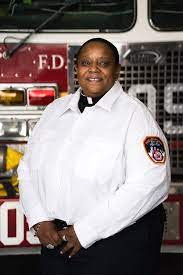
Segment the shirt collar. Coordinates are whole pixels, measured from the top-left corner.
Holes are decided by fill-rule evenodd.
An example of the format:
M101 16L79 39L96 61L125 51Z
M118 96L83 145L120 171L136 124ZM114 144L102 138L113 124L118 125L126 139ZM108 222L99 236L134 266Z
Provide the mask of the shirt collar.
M94 105L97 106L98 106L108 111L111 111L112 106L116 100L123 92L123 90L121 84L117 81L116 81L112 88ZM80 92L81 88L77 88L79 89L70 97L69 101L65 106L64 108L64 105L61 112L60 110L60 115L61 115L70 109L75 112L78 112L78 103L80 96Z
M78 103L80 95L80 89L78 89L74 94L70 94L68 99L64 104L63 106L63 103L61 103L62 105L59 111L59 116L62 116L67 110L71 110L75 112L79 111L78 110Z
M121 84L117 81L116 81L112 88L97 102L95 106L98 106L108 111L111 111L111 109L114 103L117 99L123 92L123 90Z
M78 103L80 96L80 89L82 88L79 88L72 96L68 104L67 109L71 109L72 111L77 112L78 110Z

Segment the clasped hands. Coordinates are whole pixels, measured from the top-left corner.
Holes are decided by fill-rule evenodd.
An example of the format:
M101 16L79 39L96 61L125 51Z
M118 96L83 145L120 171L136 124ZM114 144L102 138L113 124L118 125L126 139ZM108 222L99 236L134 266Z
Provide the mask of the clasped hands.
M42 221L40 225L39 230L37 233L37 237L38 237L40 242L43 246L47 246L49 244L56 246L61 245L62 247L63 242L67 241L65 245L63 247L60 252L61 256L67 252L68 253L68 257L70 258L76 254L80 249L81 245L78 239L73 226L69 226L63 229L64 230L57 231L55 225L50 221Z

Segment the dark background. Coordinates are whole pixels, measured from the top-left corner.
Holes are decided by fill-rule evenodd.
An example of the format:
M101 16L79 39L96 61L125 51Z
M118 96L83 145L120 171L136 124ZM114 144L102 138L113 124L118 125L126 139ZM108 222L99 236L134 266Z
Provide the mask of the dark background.
M40 275L39 264L39 255L33 255L29 256L25 255L17 256L0 256L0 274L5 275ZM161 256L161 270L159 275L183 275L183 254L179 253L180 254L173 254L169 253L169 254L162 253ZM78 275L80 274L75 274Z

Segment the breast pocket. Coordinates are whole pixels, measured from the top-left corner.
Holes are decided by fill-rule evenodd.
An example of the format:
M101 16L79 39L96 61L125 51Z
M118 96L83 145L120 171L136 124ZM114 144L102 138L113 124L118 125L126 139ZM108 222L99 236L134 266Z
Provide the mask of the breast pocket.
M107 140L100 138L91 138L84 142L82 145L77 158L77 161L75 169L77 176L89 179L103 178L104 180L112 174L112 171L115 164L115 161L120 151L120 146L119 142L118 142Z
M34 169L40 169L41 165L44 165L46 162L47 158L49 158L49 151L52 151L52 147L55 143L55 136L52 132L46 131L39 133L39 136L33 138L29 147L30 153L30 160L31 168Z

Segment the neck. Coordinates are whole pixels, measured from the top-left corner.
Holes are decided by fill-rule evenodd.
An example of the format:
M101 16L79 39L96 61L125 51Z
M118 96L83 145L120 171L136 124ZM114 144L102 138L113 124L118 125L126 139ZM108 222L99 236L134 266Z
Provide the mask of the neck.
M85 99L88 103L89 105L93 105L97 103L103 96L103 95L92 97L84 94L82 90L80 92L80 97L81 101L83 97L83 101Z
M80 90L80 94L85 97L96 98L102 98L106 93L106 92L102 94L98 95L94 94L90 95L85 94L83 90Z

